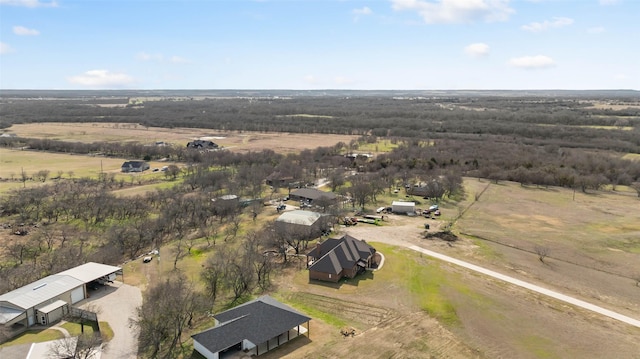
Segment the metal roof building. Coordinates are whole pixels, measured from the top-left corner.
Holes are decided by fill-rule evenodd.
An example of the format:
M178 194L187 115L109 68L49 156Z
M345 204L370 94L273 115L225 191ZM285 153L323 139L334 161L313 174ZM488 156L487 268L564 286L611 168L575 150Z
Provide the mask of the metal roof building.
M275 221L279 222L302 225L309 226L313 225L323 214L315 212L300 210L295 210L281 214Z
M87 297L87 291L86 284L100 279L108 280L118 273L123 273L120 267L91 262L44 278L4 294L0 295L0 324L9 327L13 325L27 327L37 323L46 324L60 319L68 310L68 305L77 303Z

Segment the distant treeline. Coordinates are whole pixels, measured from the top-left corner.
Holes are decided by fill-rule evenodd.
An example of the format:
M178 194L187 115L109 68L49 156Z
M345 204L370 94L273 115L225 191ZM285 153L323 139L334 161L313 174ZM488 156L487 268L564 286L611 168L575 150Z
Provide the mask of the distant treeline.
M104 99L4 100L0 108L0 127L5 128L14 123L45 122L113 122L138 123L147 126L205 128L232 131L259 131L369 135L402 138L442 139L517 143L640 153L640 108L630 108L618 110L592 108L589 102L578 98L521 97L473 97L399 98L370 96L362 97L326 97L314 96L285 98L250 98L160 99L145 102L141 105L130 105L127 98ZM127 105L119 107L101 107L106 103L118 103Z

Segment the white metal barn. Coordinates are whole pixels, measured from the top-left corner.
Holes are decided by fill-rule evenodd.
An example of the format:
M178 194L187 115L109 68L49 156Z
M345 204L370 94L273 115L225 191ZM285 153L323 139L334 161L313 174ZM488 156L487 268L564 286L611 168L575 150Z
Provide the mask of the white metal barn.
M0 325L7 327L15 326L28 327L37 324L47 325L61 319L69 310L69 305L79 302L87 297L87 284L94 281L103 283L114 280L116 274L122 274L122 268L93 262L90 262L41 279L37 281L7 293L0 295Z
M413 202L397 201L393 201L392 204L392 212L395 213L402 214L415 213L415 203Z

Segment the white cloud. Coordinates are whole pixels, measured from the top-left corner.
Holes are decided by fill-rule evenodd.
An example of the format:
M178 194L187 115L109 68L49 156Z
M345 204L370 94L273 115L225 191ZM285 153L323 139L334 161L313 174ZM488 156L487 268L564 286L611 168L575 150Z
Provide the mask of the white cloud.
M34 29L30 29L23 26L14 26L13 29L14 34L22 36L35 36L40 34L39 30Z
M601 26L596 26L598 27L594 27L587 29L587 33L592 34L598 34L603 33L605 32L605 28Z
M524 30L532 32L539 32L547 30L553 28L558 28L570 25L574 23L574 19L563 17L554 17L551 21L547 20L540 22L533 22L527 25L523 25L521 28Z
M0 42L0 54L6 54L11 53L15 51L12 47L7 44L3 42Z
M464 48L465 53L473 57L480 57L487 56L489 53L489 47L487 44L483 43L474 43L469 45Z
M360 18L362 16L367 16L372 14L374 12L368 7L364 6L363 8L353 9L352 12L354 16L354 19L353 19L356 23Z
M373 13L373 12L370 8L365 6L365 7L358 9L351 10L354 15L369 15Z
M107 70L91 70L82 74L68 78L68 81L73 84L89 87L100 88L116 88L123 87L132 83L133 83L133 78L127 74L121 73L112 73Z
M43 7L57 7L58 3L55 1L51 1L47 2L38 0L0 0L0 5L20 6L32 8Z
M173 55L169 60L171 63L178 64L183 64L190 63L190 61L188 59L178 56Z
M515 58L510 59L509 62L510 66L526 69L538 69L547 68L555 66L555 63L553 59L547 56L541 55L534 56L526 56Z
M391 0L393 9L398 11L405 10L415 11L423 18L425 22L430 24L439 23L466 23L478 21L490 22L507 20L514 11L509 5L509 0L440 0L436 1L430 0Z

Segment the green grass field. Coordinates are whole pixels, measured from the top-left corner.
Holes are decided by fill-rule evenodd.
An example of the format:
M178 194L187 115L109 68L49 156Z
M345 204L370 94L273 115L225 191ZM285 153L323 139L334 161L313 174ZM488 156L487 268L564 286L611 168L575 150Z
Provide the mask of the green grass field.
M97 179L101 172L114 175L114 180L129 183L137 183L142 177L146 180L155 178L164 180L164 173L150 170L140 173L121 173L120 169L123 162L128 159L53 153L23 150L0 149L0 181L0 193L25 187L40 186L42 182L33 177L39 171L46 170L50 172L45 184L60 176L62 179L88 177ZM159 168L167 164L163 162L149 161L151 169ZM151 186L155 188L162 188L170 186L172 182L163 181L163 182ZM23 170L27 177L34 178L23 183L21 181ZM145 190L127 189L135 194L144 192ZM123 189L123 195L127 195L127 191Z

